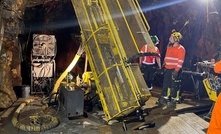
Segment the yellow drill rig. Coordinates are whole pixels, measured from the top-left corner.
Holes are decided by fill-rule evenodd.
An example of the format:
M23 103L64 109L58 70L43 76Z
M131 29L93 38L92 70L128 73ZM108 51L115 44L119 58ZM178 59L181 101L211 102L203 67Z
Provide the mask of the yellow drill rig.
M107 121L123 117L142 107L151 95L148 89L140 70L139 64L135 63L134 61L143 55L153 55L157 56L156 52L144 54L140 54L140 49L143 45L148 44L152 47L154 47L148 32L150 28L141 9L137 0L81 0L72 0L73 5L81 31L82 43L87 56L91 71L90 75L92 74L96 87L96 92L99 97ZM56 82L53 92L56 92L62 79L66 76L68 71L67 69L62 78ZM77 54L76 59L79 59L79 54Z

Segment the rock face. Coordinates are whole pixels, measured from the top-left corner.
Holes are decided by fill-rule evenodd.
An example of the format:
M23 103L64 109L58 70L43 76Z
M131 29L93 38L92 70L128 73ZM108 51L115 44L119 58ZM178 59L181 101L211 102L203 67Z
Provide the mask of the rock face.
M30 51L32 44L32 34L36 33L53 34L56 36L58 48L59 50L56 58L57 70L64 70L75 54L78 48L80 41L78 36L80 33L72 5L70 0L1 0L0 3L0 108L7 108L16 100L16 96L13 90L13 87L31 83L30 82ZM209 1L208 4L199 0L191 1L184 1L170 2L162 0L139 0L142 9L151 28L149 33L152 35L156 35L159 37L160 41L159 47L163 58L164 56L169 37L172 29L181 30L183 37L182 44L186 49L187 54L185 60L184 67L191 70L194 63L200 59L203 60L209 60L215 57L217 61L218 59L216 55L219 51L221 56L221 15L218 13L221 13L221 1L217 0ZM79 74L83 73L83 59L81 64L71 71L74 73ZM22 66L20 65L24 62L26 63ZM190 22L186 25L184 24Z
M63 50L63 52L57 54L60 55L57 59L59 60L58 70L64 70L68 65L67 61L71 61L74 56L78 45L79 47L79 42L71 41L71 34L68 39L66 35L60 31L63 27L62 23L58 28L59 22L66 16L62 13L66 6L62 5L68 1L64 0L60 1L60 0L53 1L49 0L2 0L0 3L0 79L0 108L6 108L10 106L15 102L17 98L13 88L19 86L26 85L30 85L30 56L32 45L32 34L36 33L41 34L55 34L64 38L64 40L58 39L58 43L64 45L57 48L68 48L71 47L70 51ZM74 72L82 72L81 67L75 67ZM72 7L70 0L69 3L71 5L67 7ZM64 58L67 62L63 63ZM62 57L62 53L64 53L63 58ZM73 42L68 44L67 42ZM75 48L73 47L75 43ZM73 53L73 48L75 49ZM70 46L68 47L64 47L65 46ZM73 14L73 8L72 11Z
M3 0L0 6L1 15L0 18L0 32L1 30L0 37L1 38L0 45L0 97L0 108L6 108L13 104L16 100L17 99L15 93L13 89L14 86L17 86L22 84L21 71L20 65L21 61L20 54L21 54L21 50L18 41L18 36L20 32L20 30L19 21L22 14L22 9L23 11L25 2L21 0L17 0L5 1Z

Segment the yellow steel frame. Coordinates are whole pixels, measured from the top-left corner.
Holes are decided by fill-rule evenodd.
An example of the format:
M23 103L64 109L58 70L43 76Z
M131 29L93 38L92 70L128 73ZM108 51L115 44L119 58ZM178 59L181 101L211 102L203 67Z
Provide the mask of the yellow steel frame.
M212 88L208 79L209 78L207 78L203 80L203 83L208 95L210 99L211 100L215 102L216 102L217 98L217 92L214 90Z
M124 62L131 57L127 57L139 53L141 46L145 44L149 44L152 46L154 46L149 36L148 31L150 28L142 12L137 0L126 1L122 0L112 0L108 1L104 0L71 0L81 29L82 35L83 44L85 49L94 78L97 89L97 92L100 98L106 118L109 120L121 117L130 113L141 106L141 100L147 100L151 95L147 88L146 84L141 75L136 75L141 73L140 71L134 72L134 69L139 68L139 66L132 67ZM132 17L129 20L133 19L132 22L128 21L128 17L125 12L125 10L131 11ZM116 19L113 15L115 7L119 14L120 18ZM139 30L146 35L137 36L135 33L134 29ZM124 34L127 35L130 40L129 45L125 44ZM122 26L118 31L118 24ZM103 48L106 49L107 52L104 52ZM112 2L111 6L108 2ZM127 9L127 7L131 7L131 9ZM130 24L134 22L136 25ZM124 97L129 95L129 98Z

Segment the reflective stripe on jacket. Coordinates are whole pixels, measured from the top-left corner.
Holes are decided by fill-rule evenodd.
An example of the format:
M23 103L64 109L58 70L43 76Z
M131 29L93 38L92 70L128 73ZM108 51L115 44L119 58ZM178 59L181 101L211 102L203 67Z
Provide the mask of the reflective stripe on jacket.
M151 65L155 64L155 58L159 58L161 57L152 56L143 56L142 58L141 56L141 61L142 63L147 65ZM149 45L144 45L141 49L141 51L139 52L143 53L148 52L152 52L156 53L160 56L160 52L158 48L156 46L152 47L148 46Z
M182 45L178 45L174 47L172 46L168 47L166 53L164 60L166 70L167 69L176 69L174 70L179 71L183 64L185 56L185 49Z

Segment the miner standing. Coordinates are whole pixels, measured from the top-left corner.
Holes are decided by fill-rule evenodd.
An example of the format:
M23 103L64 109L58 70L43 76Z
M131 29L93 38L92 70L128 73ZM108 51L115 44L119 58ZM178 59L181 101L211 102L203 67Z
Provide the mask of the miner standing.
M218 89L216 92L218 98L217 99L213 108L210 121L209 126L207 132L207 134L220 134L221 132L221 95L220 93L221 89ZM214 69L215 75L219 78L221 78L221 60L219 61L215 64Z
M167 105L168 108L176 108L176 102L175 98L177 97L177 93L179 89L176 88L176 84L175 82L181 73L182 69L181 71L184 61L186 52L184 47L180 44L180 39L181 41L182 37L181 33L177 32L174 30L173 30L171 35L169 38L169 44L168 44L164 60L163 66L165 69L163 84L163 86L160 98L158 104L161 105ZM170 95L170 99L168 98L169 96L167 95L168 93L168 89L170 89Z
M159 69L161 69L161 67L160 52L157 46L155 45L159 44L159 40L157 36L155 35L150 37L152 38L151 39L154 45L154 47L152 47L149 45L148 44L143 46L141 49L140 53L154 52L158 54L158 56L144 56L140 57L140 61L139 61L141 66L141 70L143 74L145 81L148 87L149 91L151 91L153 87L152 88L152 83L154 78L154 74L156 71L156 64L155 66L156 62Z

